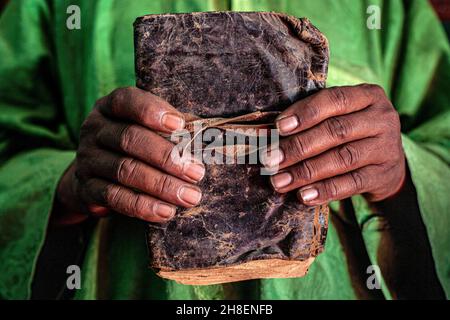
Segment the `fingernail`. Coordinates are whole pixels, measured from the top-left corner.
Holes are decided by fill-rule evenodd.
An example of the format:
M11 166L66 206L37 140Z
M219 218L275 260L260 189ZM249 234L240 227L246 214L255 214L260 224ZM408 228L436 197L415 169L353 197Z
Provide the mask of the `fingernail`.
M287 186L292 183L293 179L292 175L288 172L283 172L270 177L273 186L277 189L279 189Z
M188 177L196 181L199 181L204 177L205 173L205 168L202 164L190 163L185 163L183 167L183 174L184 174Z
M157 202L155 205L155 213L159 216L164 219L169 219L175 215L175 208L169 205L163 203Z
M317 198L319 194L317 189L312 187L310 188L303 189L299 191L300 196L304 202L308 202L313 200Z
M185 123L185 122L183 118L177 115L168 113L165 113L162 118L162 124L166 129L171 131L184 129Z
M192 205L196 205L200 202L202 195L200 191L196 189L189 187L184 186L180 189L179 194L180 199Z
M276 121L276 125L279 131L283 134L288 133L295 130L299 125L299 123L298 119L296 115L292 115L284 118L282 118Z

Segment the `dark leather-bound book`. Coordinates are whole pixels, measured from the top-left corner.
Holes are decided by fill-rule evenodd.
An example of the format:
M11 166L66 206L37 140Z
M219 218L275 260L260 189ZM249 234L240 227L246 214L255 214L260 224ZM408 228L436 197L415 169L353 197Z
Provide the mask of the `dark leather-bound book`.
M276 115L294 102L325 87L329 55L327 40L309 21L277 13L206 12L202 13L150 15L137 18L134 25L137 86L163 98L187 116L189 129L195 122L214 128L225 135L239 128L257 128L256 134L263 128L270 128ZM191 209L178 209L176 217L164 224L149 224L147 236L151 265L160 276L186 284L211 284L261 278L282 278L303 276L314 259L323 249L327 230L328 206L306 207L299 202L294 193L280 194L274 191L267 175L261 175L261 164L206 164L206 176L198 185L204 194L200 205ZM246 147L246 158L252 152ZM228 156L227 151L219 150Z

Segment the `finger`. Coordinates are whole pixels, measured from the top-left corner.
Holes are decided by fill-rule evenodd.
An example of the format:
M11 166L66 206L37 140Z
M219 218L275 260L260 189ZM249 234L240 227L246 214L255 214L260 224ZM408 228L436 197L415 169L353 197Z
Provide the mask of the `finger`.
M196 186L170 175L164 173L147 165L139 160L128 157L123 157L109 152L102 149L96 157L96 161L86 165L91 174L98 176L131 188L136 189L142 192L173 204L185 207L192 207L199 204L202 195L200 189Z
M279 141L279 145L278 152L267 154L261 161L268 167L278 167L280 170L306 159L310 158L342 144L353 141L375 136L382 131L382 125L378 125L378 123L375 119L377 115L376 110L367 109L362 111L346 115L329 118L318 125L303 132L284 138Z
M128 188L100 179L95 178L88 181L85 186L82 193L84 200L92 206L98 206L105 207L128 216L151 222L164 222L172 218L176 212L175 206L150 196L136 192Z
M344 199L357 194L361 194L366 192L375 185L376 181L373 181L377 175L378 165L370 165L340 176L319 181L300 189L297 194L298 198L305 204L310 206L322 204L332 201Z
M295 103L278 116L276 121L276 125L281 135L290 135L310 128L331 117L350 113L361 110L376 102L380 98L385 96L383 89L377 85L364 85L335 87L321 90L317 93L310 96Z
M377 145L377 138L368 138L349 143L338 147L312 158L305 160L298 164L289 167L275 175L271 176L270 180L274 188L277 192L284 193L324 179L340 175L371 164L377 164L381 162L383 149Z
M183 129L185 124L184 116L166 101L146 91L133 87L115 89L110 95L97 101L97 105L100 111L105 115L109 117L127 120L141 125L157 131L170 132Z
M191 155L190 157L180 157L178 150L172 143L146 128L136 124L127 124L108 121L106 125L97 133L97 142L101 145L129 155L133 158L139 159L170 174L181 178L190 182L198 182L205 176L205 167Z

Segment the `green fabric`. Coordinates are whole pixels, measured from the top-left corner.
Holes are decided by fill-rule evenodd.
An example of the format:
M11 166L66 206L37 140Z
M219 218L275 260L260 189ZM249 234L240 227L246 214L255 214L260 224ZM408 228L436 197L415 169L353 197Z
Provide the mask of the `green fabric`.
M322 1L266 0L129 1L125 0L13 0L0 17L0 298L13 299L29 297L36 261L44 241L56 183L74 157L80 125L90 111L96 99L107 94L115 88L135 84L132 22L138 16L149 13L181 12L218 10L255 11L278 11L309 18L329 39L331 51L328 86L369 82L383 86L401 115L404 147L413 181L417 190L422 218L426 227L439 278L448 298L450 294L449 228L450 209L450 125L450 57L449 46L442 28L426 1L382 1L326 0ZM352 284L343 247L336 226L331 222L325 250L315 261L306 277L297 279L275 279L214 286L186 286L160 279L148 268L144 234L145 225L141 221L115 216L98 222L89 244L82 268L82 289L76 292L76 299L112 298L119 299L144 298L167 299L209 299L250 296L265 299L322 299L331 298L354 299L358 297ZM376 225L380 222L361 197L354 197L353 201L361 231L371 261L376 264L380 232ZM379 4L382 9L382 30L369 30L366 26L366 8L371 4ZM66 29L67 7L76 3L81 9L81 30ZM390 298L389 292L383 283L383 296Z

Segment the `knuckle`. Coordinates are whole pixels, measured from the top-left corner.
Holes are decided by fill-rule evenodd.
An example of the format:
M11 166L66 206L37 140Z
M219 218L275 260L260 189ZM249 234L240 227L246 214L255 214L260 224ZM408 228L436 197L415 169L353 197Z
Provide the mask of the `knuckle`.
M326 196L329 199L334 199L338 197L338 194L339 190L335 180L333 179L328 179L324 184L324 188Z
M125 99L125 89L123 88L117 88L112 91L109 96L109 104L112 109L115 110L120 106Z
M390 107L388 113L388 117L393 127L396 131L400 131L401 127L400 117L397 111L392 107Z
M376 96L380 97L385 95L385 91L384 90L380 85L376 84L365 84L366 89L372 94Z
M397 143L398 142L393 142L392 144L387 147L389 156L385 156L385 161L384 163L389 166L389 165L396 166L404 161L404 157L403 150L401 144L401 142Z
M310 162L308 161L304 161L298 165L293 171L294 179L296 180L305 181L309 181L313 178L314 174L314 170Z
M374 84L370 84L366 83L359 86L363 89L362 91L368 100L373 102L378 101L386 97L386 95L384 90L380 85Z
M159 161L158 165L162 168L167 169L172 166L173 160L172 162L173 150L172 148L166 148L164 149L163 149L159 159Z
M305 110L299 110L296 114L299 119L300 124L301 123L305 121L304 119L314 120L320 118L320 111L318 106L314 103L314 99L313 99L310 104L308 104L306 108L303 109Z
M153 190L154 188L156 194L161 195L169 193L173 190L175 186L173 181L172 181L171 177L165 174L163 174L159 177L154 179L153 182Z
M296 157L300 158L308 152L307 148L305 143L300 135L296 135L287 140L287 144L284 150L286 150L285 152L292 154Z
M126 184L132 180L137 176L138 166L138 162L135 160L131 158L123 158L118 161L117 171L116 174L118 182L125 184Z
M110 208L117 208L120 200L120 189L116 186L112 184L107 184L104 189L103 192L102 197L103 202L107 204Z
M95 135L94 140L96 144L100 145L104 144L107 137L106 128L104 127L99 130L98 131Z
M132 125L128 125L123 128L123 129L120 134L119 139L119 149L125 152L129 152L138 142L138 136L136 132L135 127Z
M338 110L343 110L348 103L348 99L347 94L343 88L339 87L333 87L335 88L331 88L327 91L328 93L328 100L329 98L331 104Z
M93 110L86 118L82 123L80 127L80 140L82 140L87 137L91 135L96 133L99 129L103 127L104 123L104 121L103 117L97 110Z
M325 127L327 130L330 137L335 140L345 140L351 135L352 127L351 123L350 122L345 120L341 117L332 117L325 121Z
M360 154L359 150L350 144L348 144L341 147L339 147L336 153L337 157L341 164L342 164L347 168L353 167L358 162L360 158Z
M400 132L401 130L400 116L391 104L385 106L380 108L379 113L380 111L380 119L383 119L382 123L383 123L385 131L386 132Z
M148 211L149 207L150 207L148 202L145 196L141 194L136 194L133 201L131 202L130 209L130 214L135 217L141 216L142 212Z
M91 117L87 117L83 122L80 128L80 140L93 133L91 132L96 129L97 125L96 121Z
M149 118L152 118L153 115L149 113L147 108L135 108L134 114L135 113L136 120L138 123L142 123L144 124L149 122L150 121Z
M364 180L361 173L357 171L354 171L350 173L350 176L352 180L354 188L358 191L362 191L364 188Z
M118 88L112 91L109 96L109 107L112 111L114 114L118 110L130 99L133 92L132 87L121 87L123 88Z

